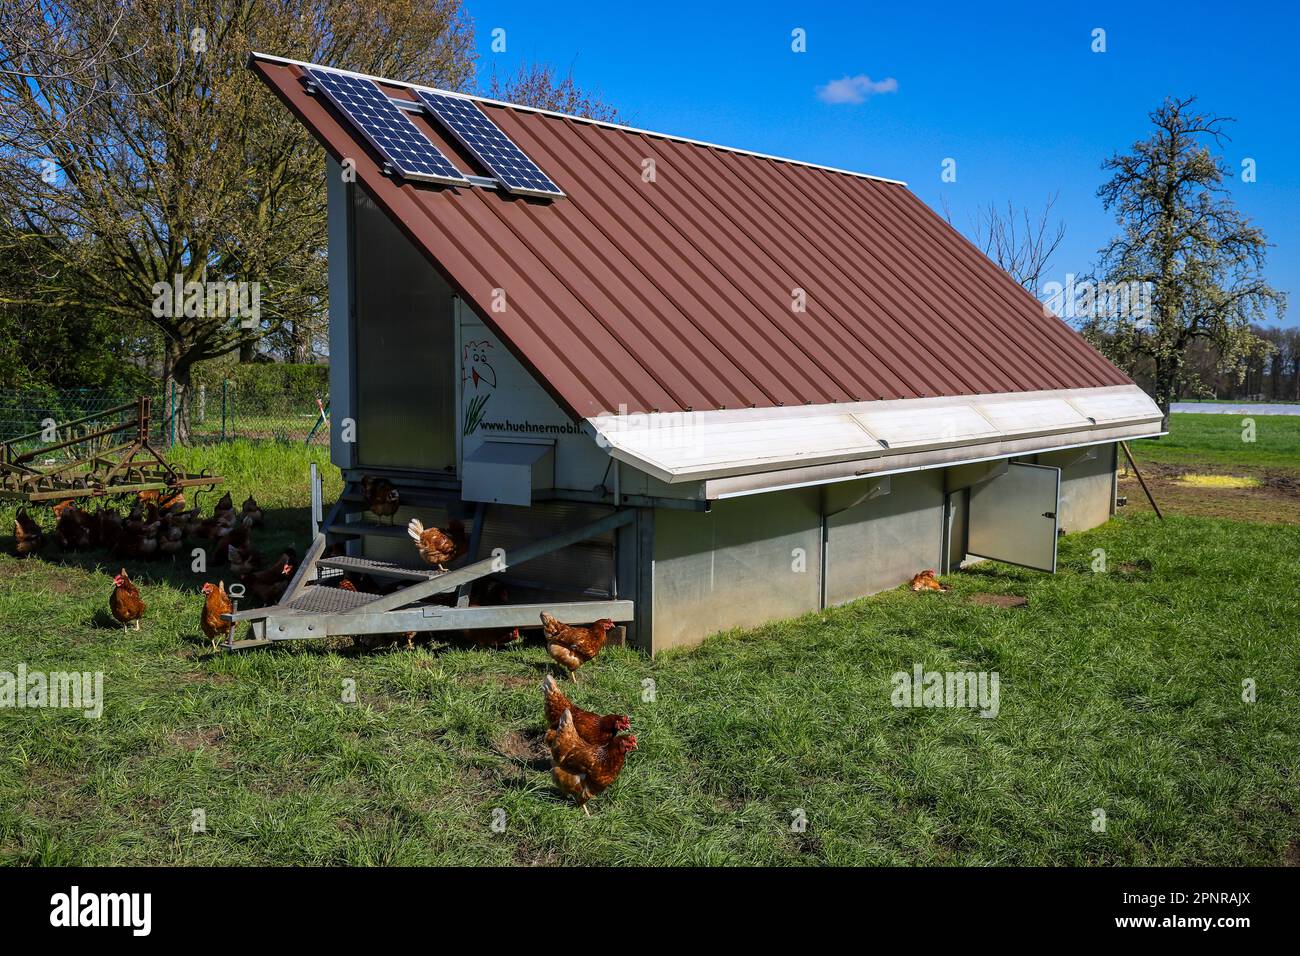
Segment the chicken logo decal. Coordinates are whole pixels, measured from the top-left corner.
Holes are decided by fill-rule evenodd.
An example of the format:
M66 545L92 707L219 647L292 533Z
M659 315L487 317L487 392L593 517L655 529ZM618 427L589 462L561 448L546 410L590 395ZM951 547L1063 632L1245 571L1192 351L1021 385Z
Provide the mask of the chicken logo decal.
M482 340L465 343L462 352L461 374L462 392L465 397L463 435L467 436L473 433L482 421L484 408L497 384L496 372L489 358L494 347L492 341ZM472 397L469 391L471 384L473 389Z

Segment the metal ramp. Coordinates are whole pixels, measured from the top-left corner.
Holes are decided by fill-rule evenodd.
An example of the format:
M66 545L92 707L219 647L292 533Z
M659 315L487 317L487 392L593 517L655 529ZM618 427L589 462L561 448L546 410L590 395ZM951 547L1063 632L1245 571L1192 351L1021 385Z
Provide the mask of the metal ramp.
M421 563L413 546L409 562L354 555L325 555L330 539L357 539L369 536L407 538L406 527L359 520L365 505L357 482L350 481L322 526L278 604L226 615L227 621L249 624L249 638L234 641L235 627L224 646L232 651L266 646L281 641L375 634L536 627L544 610L566 623L585 624L605 617L623 623L634 619L634 601L617 599L469 606L470 590L474 582L614 530L635 520L635 509L616 510L603 517L515 549L472 561L479 551L486 506L478 502L473 513L468 554L445 572ZM399 485L403 506L444 508L449 515L465 505L454 492L409 491ZM345 573L399 583L395 590L380 595L339 588Z

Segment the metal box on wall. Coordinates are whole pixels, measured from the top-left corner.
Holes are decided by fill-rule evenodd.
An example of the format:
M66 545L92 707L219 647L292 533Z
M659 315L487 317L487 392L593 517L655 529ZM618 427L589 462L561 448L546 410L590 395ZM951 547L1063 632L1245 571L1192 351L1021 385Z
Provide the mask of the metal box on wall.
M486 441L468 455L463 463L462 500L511 505L531 506L534 491L550 489L554 486L555 461L554 448L551 444L492 441Z

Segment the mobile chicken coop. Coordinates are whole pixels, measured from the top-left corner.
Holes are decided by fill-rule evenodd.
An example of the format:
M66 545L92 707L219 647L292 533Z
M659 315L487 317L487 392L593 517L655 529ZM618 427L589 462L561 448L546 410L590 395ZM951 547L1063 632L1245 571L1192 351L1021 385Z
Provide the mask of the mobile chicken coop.
M1104 523L1114 511L1117 442L1161 434L1161 413L1141 390L896 181L256 54L249 64L327 150L332 450L346 488L280 606L247 613L257 639L533 625L542 606L573 622L608 617L627 624L630 641L650 651L696 643L714 631L808 612L898 585L923 568L947 570L978 556L1054 571L1058 533ZM472 526L471 554L444 575L420 565L403 526L412 515L429 524L460 516ZM365 517L361 476L386 476L401 489L403 506L392 526ZM528 603L474 608L467 588L489 573L505 579ZM380 597L332 588L331 577L347 570L407 581L408 586Z

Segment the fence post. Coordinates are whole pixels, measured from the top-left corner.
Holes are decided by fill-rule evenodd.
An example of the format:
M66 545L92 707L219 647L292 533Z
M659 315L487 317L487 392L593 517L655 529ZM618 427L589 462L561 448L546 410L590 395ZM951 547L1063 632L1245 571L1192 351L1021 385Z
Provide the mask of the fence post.
M168 445L169 448L174 448L176 443L177 427L176 417L177 413L176 386L174 378L171 382L170 421L170 437Z
M226 439L226 427L228 411L228 405L229 379L223 379L222 384L222 412L221 441L224 443Z
M200 383L199 387L198 410L198 422L201 424L205 423L206 414L206 387L205 383Z

